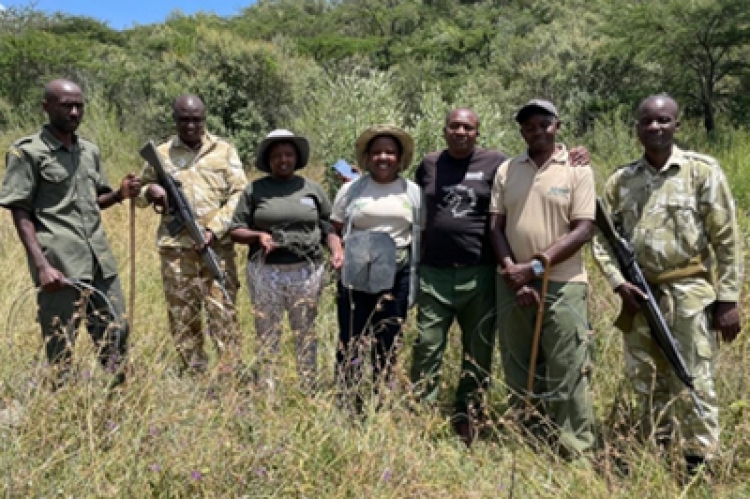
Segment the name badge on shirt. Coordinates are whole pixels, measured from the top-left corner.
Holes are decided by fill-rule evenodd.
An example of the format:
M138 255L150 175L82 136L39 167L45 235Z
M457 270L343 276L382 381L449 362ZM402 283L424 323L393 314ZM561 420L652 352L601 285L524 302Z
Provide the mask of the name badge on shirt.
M300 199L300 203L303 205L310 207L315 207L315 203L313 199L309 197L304 197Z
M466 181L467 180L483 180L484 172L480 171L476 172L467 172L465 176Z

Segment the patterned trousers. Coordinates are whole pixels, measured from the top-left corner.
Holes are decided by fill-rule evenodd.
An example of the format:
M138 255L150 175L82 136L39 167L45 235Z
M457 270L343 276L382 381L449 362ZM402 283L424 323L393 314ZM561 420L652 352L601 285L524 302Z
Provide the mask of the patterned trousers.
M635 316L632 331L624 335L627 374L633 384L640 410L640 433L642 438L653 438L660 442L671 441L679 444L685 454L699 456L709 459L715 457L719 450L718 400L714 378L714 359L717 349L716 335L709 327L709 315L707 310L687 317L676 315L669 320L673 335L678 343L689 372L695 377L694 382L698 399L704 413L703 418L698 414L682 382L677 377L651 336L645 317L641 313Z
M220 362L232 368L237 366L241 360L241 339L236 313L237 273L232 246L214 249L228 277L227 289L231 302L227 303L223 294L197 252L191 250L169 249L160 249L163 284L167 304L170 327L177 351L185 368L194 371L205 371L208 361L204 346L206 333L212 340L220 357ZM207 328L204 332L203 321L204 313L206 317Z
M254 311L255 325L258 342L258 357L262 366L261 378L271 381L274 359L278 355L281 337L283 313L287 313L291 329L295 339L298 375L303 384L309 388L313 388L317 375L317 336L315 330L318 302L322 287L325 266L321 263L308 261L289 264L267 264L261 260L249 260L247 268L247 282Z

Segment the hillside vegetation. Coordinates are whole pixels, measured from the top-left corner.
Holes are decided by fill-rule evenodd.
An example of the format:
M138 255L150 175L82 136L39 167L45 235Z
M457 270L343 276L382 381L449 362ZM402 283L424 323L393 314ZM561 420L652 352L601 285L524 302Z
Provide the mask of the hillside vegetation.
M562 139L568 144L589 147L600 185L614 168L637 157L640 151L632 130L632 112L640 99L654 92L670 92L684 107L680 145L716 156L727 173L748 235L750 132L750 0L583 1L315 0L261 0L234 18L172 15L166 22L117 32L90 18L42 14L31 8L0 11L0 150L44 122L39 103L44 82L64 76L82 84L88 105L81 133L100 145L111 182L141 166L137 151L143 142L172 134L171 102L179 93L197 92L208 105L208 129L236 143L252 177L255 146L272 128L286 127L310 138L313 160L303 173L336 189L326 168L339 158L353 160L353 139L369 124L388 121L406 127L417 140L417 155L443 147L441 127L449 107L472 106L481 116L481 145L517 154L523 147L512 118L515 108L533 96L556 102L565 122ZM398 379L381 411L369 406L363 419L336 408L333 381L336 326L332 283L324 292L318 319L320 392L312 398L298 390L291 337L285 342L279 382L274 389L249 388L212 372L204 378L179 378L177 360L168 329L154 238L158 216L149 209L136 212L136 255L129 255L129 210L121 205L103 214L125 287L134 271L137 275L129 382L123 392L106 397L107 375L99 369L84 329L76 350L76 380L53 395L39 385L44 361L33 290L24 255L7 211L0 212L0 273L5 290L0 299L0 463L3 497L541 498L580 497L601 498L750 497L750 343L745 335L721 349L716 360L724 452L712 477L681 479L682 458L639 444L625 429L631 407L619 333L611 324L620 305L588 258L592 289L590 309L596 344L593 384L599 443L593 464L562 462L542 446L533 447L507 420L500 365L491 391L492 421L469 452L452 432L450 421L451 396L457 377L459 342L453 334L446 361L441 401L436 408L413 407L408 396L407 370L415 332L413 316L406 326ZM255 366L254 330L245 286L239 301L246 364ZM629 478L617 473L617 460L632 463ZM241 267L247 250L239 248Z

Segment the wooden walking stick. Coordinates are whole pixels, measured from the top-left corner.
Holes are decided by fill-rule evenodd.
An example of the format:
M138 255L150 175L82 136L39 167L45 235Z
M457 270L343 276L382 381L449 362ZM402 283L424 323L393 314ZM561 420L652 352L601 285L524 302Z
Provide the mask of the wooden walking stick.
M551 265L548 257L544 253L534 256L544 264L544 272L542 278L542 284L534 330L529 366L529 372L527 382L527 389L526 400L530 403L533 391L536 363L538 355L538 350L544 311L549 279L549 274Z
M128 313L131 336L134 327L135 313L135 299L136 277L135 255L136 251L135 221L136 217L136 198L130 198L129 211L129 218L130 270L129 303L129 315Z

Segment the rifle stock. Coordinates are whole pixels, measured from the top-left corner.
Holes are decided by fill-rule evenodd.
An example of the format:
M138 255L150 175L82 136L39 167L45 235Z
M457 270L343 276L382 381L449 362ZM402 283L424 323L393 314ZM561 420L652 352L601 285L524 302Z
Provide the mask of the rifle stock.
M640 289L648 297L641 305L643 313L647 321L651 335L675 373L687 388L699 415L703 418L704 412L695 394L694 377L688 371L685 361L681 354L679 344L672 333L636 260L635 253L630 245L619 233L610 216L604 208L601 198L597 198L596 207L596 225L613 250L615 254L619 268L626 280Z
M222 271L218 257L212 248L204 243L204 230L198 223L195 216L182 191L179 182L167 173L153 141L150 141L140 149L140 156L153 167L157 174L158 182L165 190L167 194L169 209L168 213L174 217L167 225L167 230L173 237L178 235L181 231L186 229L196 248L201 248L198 252L223 294L227 302L231 302L229 294L226 288L227 280L226 274Z

